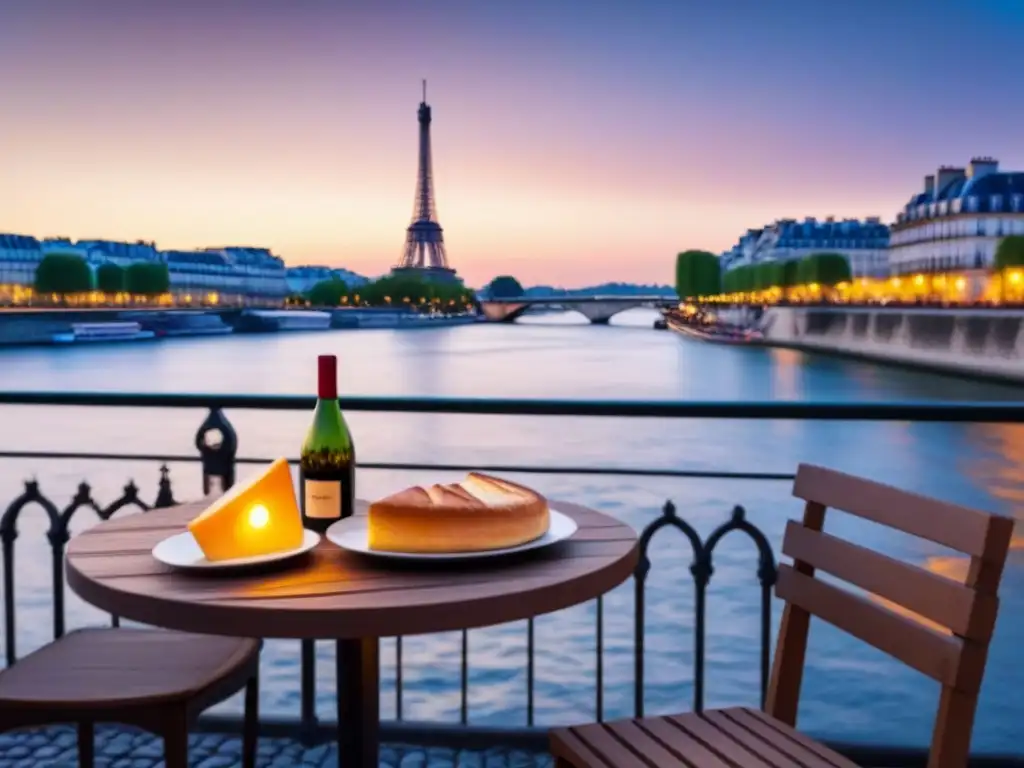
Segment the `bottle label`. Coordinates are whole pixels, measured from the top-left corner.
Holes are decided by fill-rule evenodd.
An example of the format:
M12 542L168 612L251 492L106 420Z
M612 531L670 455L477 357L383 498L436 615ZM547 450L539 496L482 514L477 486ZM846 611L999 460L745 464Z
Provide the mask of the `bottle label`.
M331 519L340 519L341 511L341 481L323 481L306 479L305 484L305 515L310 518Z

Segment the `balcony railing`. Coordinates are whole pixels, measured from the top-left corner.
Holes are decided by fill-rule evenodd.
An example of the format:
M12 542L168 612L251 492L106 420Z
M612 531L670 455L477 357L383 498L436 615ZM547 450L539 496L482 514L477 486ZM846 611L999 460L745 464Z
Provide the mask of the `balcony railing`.
M130 481L120 497L104 505L94 499L90 485L83 482L66 506L45 495L46 479L26 481L24 492L0 510L0 543L2 550L4 644L7 664L17 663L17 589L15 549L20 515L35 505L48 517L47 541L52 551L53 602L52 635L59 638L66 630L63 556L72 525L86 509L104 520L125 507L145 511L233 484L237 464L267 463L274 457L238 456L238 437L224 411L245 409L287 411L312 409L314 398L298 396L0 392L0 405L186 409L205 409L208 413L194 437L198 453L180 454L0 450L0 458L78 461L141 461L161 463L161 474L153 502ZM698 419L872 421L1024 424L1024 403L959 403L955 402L835 404L790 402L737 403L723 402L681 403L672 402L342 397L343 410L353 412ZM641 555L634 578L633 656L633 714L644 714L646 589L652 565L649 555L652 541L665 528L675 529L687 543L694 594L692 709L703 709L705 693L707 591L714 573L714 556L719 543L729 534L742 533L756 546L751 571L759 588L758 655L760 693L763 700L769 673L773 600L771 594L776 574L776 557L764 532L749 520L742 506L734 506L712 532L704 539L669 500L658 517L640 531ZM526 621L526 727L483 728L469 723L469 632L461 632L458 725L416 722L403 718L403 638L395 638L395 720L381 724L385 740L472 748L497 744L544 750L547 730L535 724L535 621ZM439 471L475 470L529 474L792 482L792 473L575 466L537 466L395 462L360 462L360 470ZM315 647L311 641L300 642L300 717L289 719L262 717L263 734L299 737L309 743L332 739L335 727L318 719L316 703ZM857 743L832 745L863 765L924 765L926 751ZM605 600L598 597L595 615L595 720L605 719ZM202 467L203 489L174 489L168 464L198 462ZM1024 766L1023 755L980 755L975 765ZM239 727L233 718L212 715L201 722L207 730L233 730Z

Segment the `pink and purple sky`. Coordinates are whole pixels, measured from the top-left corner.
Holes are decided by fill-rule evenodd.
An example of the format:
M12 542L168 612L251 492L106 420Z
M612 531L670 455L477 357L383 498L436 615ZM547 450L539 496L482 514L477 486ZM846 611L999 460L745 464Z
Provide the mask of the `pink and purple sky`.
M428 78L438 208L452 265L474 286L507 272L530 284L586 285L607 281L671 283L674 252L691 247L722 251L744 231L782 217L880 215L886 222L939 164L965 164L974 154L996 155L1005 166L1024 167L1020 56L1024 11L1021 0L664 0L364 0L135 0L5 0L0 6L0 151L0 231L75 238L148 239L167 249L245 243L270 247L290 264L325 263L376 276L397 261L413 206L420 79Z

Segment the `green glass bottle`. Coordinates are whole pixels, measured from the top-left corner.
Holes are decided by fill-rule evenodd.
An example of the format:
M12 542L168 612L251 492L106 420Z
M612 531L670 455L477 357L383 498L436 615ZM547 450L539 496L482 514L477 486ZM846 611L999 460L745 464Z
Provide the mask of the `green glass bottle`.
M354 513L354 483L356 462L354 443L339 406L337 391L337 358L333 355L321 355L318 359L318 398L311 425L301 449L300 474L300 489L303 523L306 528L322 533L333 523Z

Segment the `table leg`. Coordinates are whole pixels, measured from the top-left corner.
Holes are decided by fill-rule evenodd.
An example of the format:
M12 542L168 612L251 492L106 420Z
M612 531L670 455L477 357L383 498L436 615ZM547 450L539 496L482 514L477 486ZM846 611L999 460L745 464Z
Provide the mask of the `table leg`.
M379 762L379 642L377 638L337 640L336 659L338 726L338 751L340 768L378 768Z

